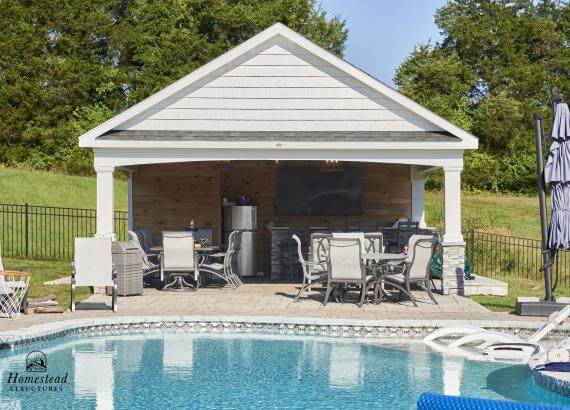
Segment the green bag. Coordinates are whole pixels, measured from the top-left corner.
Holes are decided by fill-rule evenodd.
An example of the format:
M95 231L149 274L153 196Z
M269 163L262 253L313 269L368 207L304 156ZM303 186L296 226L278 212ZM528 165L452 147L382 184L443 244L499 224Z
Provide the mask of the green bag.
M442 252L439 252L434 255L432 259L431 270L431 274L432 278L437 279L442 279L442 270L443 256ZM466 256L464 259L464 280L472 280L476 278L472 272L472 268Z

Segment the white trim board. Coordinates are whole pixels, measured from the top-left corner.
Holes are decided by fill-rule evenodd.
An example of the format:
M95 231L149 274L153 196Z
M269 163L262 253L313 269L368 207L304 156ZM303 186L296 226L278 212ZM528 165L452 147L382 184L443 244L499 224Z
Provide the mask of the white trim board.
M152 149L128 148L94 148L94 160L95 168L110 168L149 164L195 162L227 160L235 160L239 161L250 160L319 161L333 159L343 161L420 165L430 167L456 167L460 170L463 166L463 149L451 150L416 149L384 150L346 149L341 150L318 148L320 149L294 149L282 148L256 149L232 148L205 149L187 148L158 148Z

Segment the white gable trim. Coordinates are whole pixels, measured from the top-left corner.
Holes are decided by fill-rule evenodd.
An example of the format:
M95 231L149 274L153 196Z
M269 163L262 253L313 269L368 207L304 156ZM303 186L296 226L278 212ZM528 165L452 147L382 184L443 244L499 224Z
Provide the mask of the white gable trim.
M477 138L434 113L369 75L313 43L282 24L277 23L250 39L151 96L79 137L79 145L83 147L124 146L125 141L96 140L97 137L117 127L203 78L237 58L279 35L340 70L374 90L378 92L440 128L449 132L462 140L459 144L461 149L476 149L478 145Z

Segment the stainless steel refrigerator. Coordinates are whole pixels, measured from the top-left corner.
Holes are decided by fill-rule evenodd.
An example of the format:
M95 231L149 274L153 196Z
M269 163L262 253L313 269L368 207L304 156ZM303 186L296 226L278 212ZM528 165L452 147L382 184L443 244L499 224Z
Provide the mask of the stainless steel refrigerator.
M227 246L228 236L232 231L237 229L242 230L241 241L241 248L238 257L238 268L241 275L245 277L257 276L256 265L257 219L257 206L223 206L224 228L224 241Z

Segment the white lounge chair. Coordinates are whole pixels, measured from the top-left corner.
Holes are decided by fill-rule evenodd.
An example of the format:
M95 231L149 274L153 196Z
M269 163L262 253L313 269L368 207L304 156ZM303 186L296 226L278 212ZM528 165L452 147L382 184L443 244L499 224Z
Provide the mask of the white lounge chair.
M308 290L312 284L324 281L327 277L327 271L315 271L314 268L318 266L322 269L321 262L317 260L306 261L303 256L302 252L301 241L297 235L293 235L292 238L297 244L297 248L298 260L301 265L303 273L303 282L299 291L294 300L298 302L302 292ZM318 250L315 251L318 253Z
M526 355L535 347L539 347L538 343L553 330L566 320L570 314L570 304L559 311L552 313L541 327L526 340L506 333L486 330L477 326L465 325L452 326L439 329L431 333L423 339L427 344L456 335L462 336L447 344L447 348L459 348L469 346L474 346L490 355L499 354L508 350L511 352L518 351L522 354Z
M19 317L21 310L24 310L24 313L27 314L27 297L29 282L31 277L30 273L17 270L4 270L2 259L0 254L0 317L6 317L9 319L14 319Z
M116 284L117 271L112 261L112 242L111 238L105 237L97 238L75 238L75 253L71 276L71 312L75 311L75 291L77 286L112 287L112 311L117 312L117 282Z

